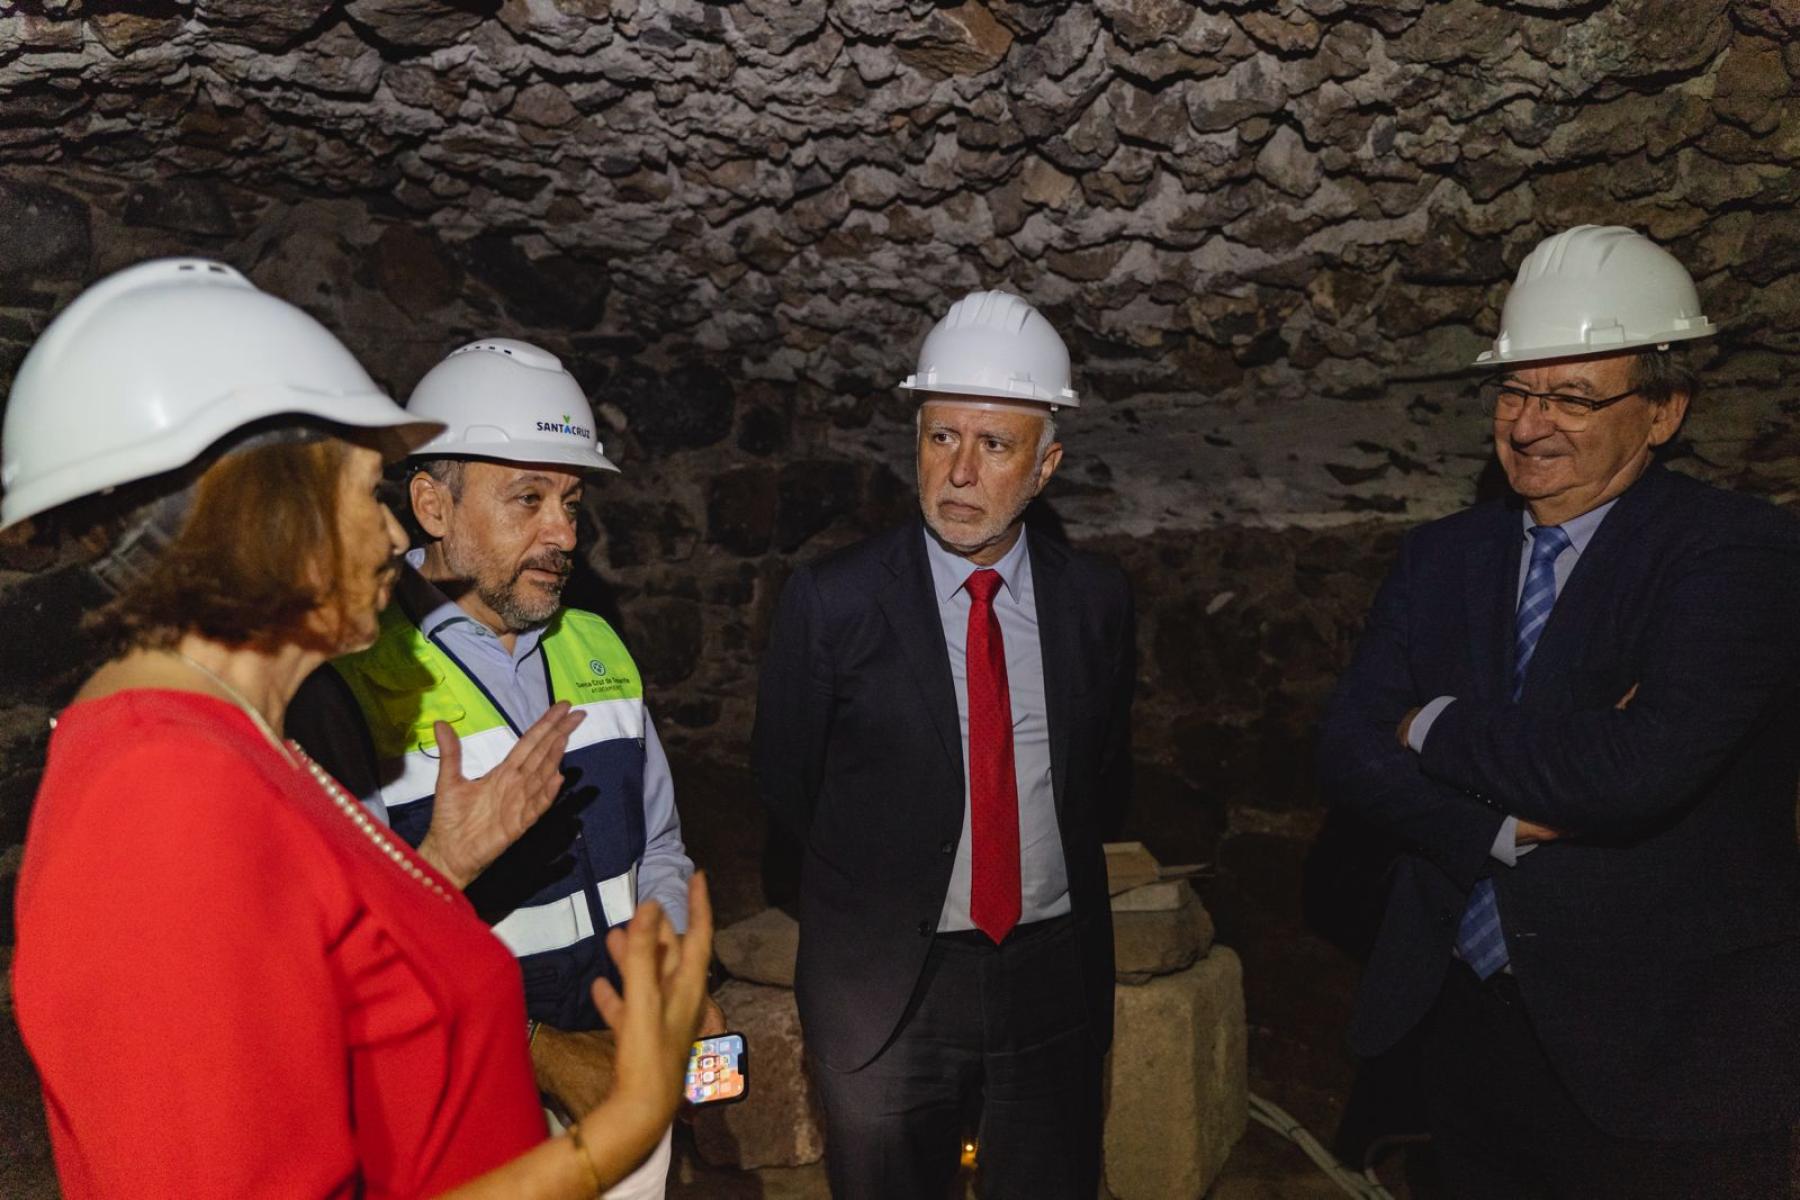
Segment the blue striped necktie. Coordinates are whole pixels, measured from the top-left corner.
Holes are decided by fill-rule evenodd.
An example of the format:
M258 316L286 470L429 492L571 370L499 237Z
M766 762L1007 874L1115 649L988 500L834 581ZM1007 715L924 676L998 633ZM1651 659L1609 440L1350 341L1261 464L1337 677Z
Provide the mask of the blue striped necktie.
M1566 531L1556 526L1533 526L1529 531L1533 539L1531 558L1516 614L1515 655L1510 699L1516 703L1521 695L1531 659L1556 599L1555 561L1571 543ZM1491 878L1478 879L1458 925L1456 945L1459 955L1483 981L1504 967L1509 959Z

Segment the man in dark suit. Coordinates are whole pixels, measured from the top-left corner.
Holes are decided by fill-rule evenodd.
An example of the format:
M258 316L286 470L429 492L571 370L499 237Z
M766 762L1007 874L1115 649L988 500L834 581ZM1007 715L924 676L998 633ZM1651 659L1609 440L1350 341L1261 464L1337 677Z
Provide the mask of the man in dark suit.
M834 1197L909 1200L944 1196L957 1168L965 1116L977 1112L985 1196L1093 1199L1099 1182L1102 1062L1112 1031L1113 955L1102 836L1130 789L1129 714L1134 675L1132 599L1117 567L1023 530L1022 515L1062 459L1051 413L1075 405L1064 344L1040 314L1013 295L979 291L958 302L924 341L917 372L900 386L919 394L917 471L923 517L799 569L783 591L762 673L753 750L758 792L774 818L804 844L796 990L813 1079L825 1111L828 1166Z
M1670 343L1711 333L1689 276L1672 257L1629 229L1581 226L1545 240L1522 264L1487 364L1497 457L1515 495L1423 526L1409 534L1324 721L1321 773L1331 795L1400 839L1384 921L1364 979L1350 1038L1358 1053L1380 1054L1424 1021L1424 1084L1438 1159L1455 1196L1503 1200L1543 1197L1785 1197L1788 1131L1800 1101L1800 860L1795 843L1796 669L1800 664L1800 533L1785 513L1665 470L1652 461L1684 419L1693 377L1671 359Z

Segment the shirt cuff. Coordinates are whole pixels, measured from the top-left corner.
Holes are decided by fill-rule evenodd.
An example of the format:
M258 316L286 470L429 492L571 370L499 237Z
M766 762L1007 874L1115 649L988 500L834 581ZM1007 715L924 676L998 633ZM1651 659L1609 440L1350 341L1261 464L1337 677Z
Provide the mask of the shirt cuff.
M1409 726L1406 739L1408 747L1417 753L1422 753L1426 739L1432 725L1445 709L1454 702L1455 696L1439 696L1421 707Z
M1537 843L1520 845L1517 841L1518 818L1509 815L1503 821L1490 849L1490 856L1509 867L1517 866L1517 859L1537 848Z
M1516 840L1518 820L1515 816L1506 816L1495 837L1490 850L1491 857L1509 867L1516 867L1518 855L1527 847L1518 847Z

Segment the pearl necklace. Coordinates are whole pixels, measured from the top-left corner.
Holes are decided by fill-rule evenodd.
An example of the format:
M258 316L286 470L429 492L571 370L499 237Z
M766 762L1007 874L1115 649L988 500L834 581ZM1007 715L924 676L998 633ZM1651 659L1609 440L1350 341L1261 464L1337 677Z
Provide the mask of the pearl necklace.
M385 855L410 877L447 902L451 900L450 894L394 843L370 817L362 804L344 793L335 780L296 743L290 740L284 743L298 758L339 810Z
M362 804L346 794L333 778L294 741L281 738L258 709L234 686L220 675L179 650L170 649L169 653L214 683L241 709L275 749L297 770L303 767L343 815L385 856L407 875L448 903L451 896L398 846L370 816Z

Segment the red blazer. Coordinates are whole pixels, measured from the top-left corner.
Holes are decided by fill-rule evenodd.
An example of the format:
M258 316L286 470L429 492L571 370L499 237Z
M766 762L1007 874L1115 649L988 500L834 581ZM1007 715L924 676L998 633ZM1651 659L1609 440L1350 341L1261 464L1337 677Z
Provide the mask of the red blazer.
M458 892L433 872L448 901L405 873L353 825L310 776L284 760L239 710L205 695L142 689L72 706L58 721L32 820L18 891L14 987L19 1028L41 1075L59 1175L66 1197L399 1197L437 1194L503 1163L546 1136L528 1062L518 966Z

